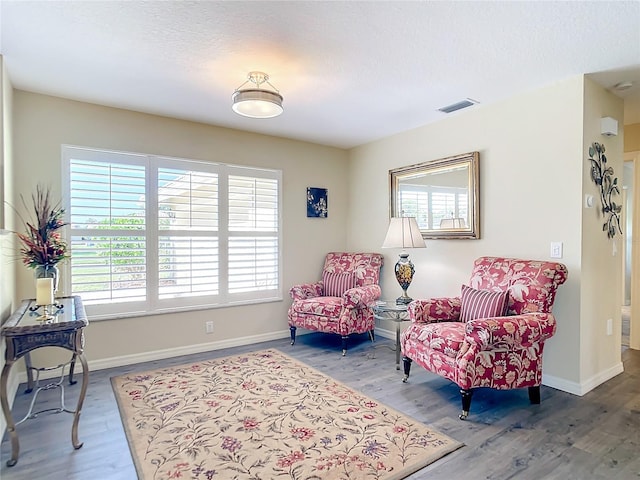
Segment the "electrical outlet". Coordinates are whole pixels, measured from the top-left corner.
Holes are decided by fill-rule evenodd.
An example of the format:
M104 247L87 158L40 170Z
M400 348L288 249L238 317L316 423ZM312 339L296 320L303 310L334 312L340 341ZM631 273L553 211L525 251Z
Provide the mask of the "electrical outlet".
M213 329L214 327L213 321L206 321L205 324L205 331L208 335L209 334L213 333Z
M607 319L606 327L607 331L607 335L609 336L613 334L613 320L611 319Z

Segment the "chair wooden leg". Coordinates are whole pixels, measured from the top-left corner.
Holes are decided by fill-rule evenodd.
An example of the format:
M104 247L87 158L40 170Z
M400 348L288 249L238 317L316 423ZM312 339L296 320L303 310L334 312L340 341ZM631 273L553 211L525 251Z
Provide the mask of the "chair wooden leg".
M532 404L539 404L541 403L540 390L540 386L531 386L533 387L528 387L528 392L531 405Z
M473 392L471 389L460 389L462 404L462 412L459 416L460 420L465 420L468 416Z
M374 331L373 329L368 332L369 334L370 340L373 342L371 343L375 342L375 336Z
M412 361L411 359L405 356L404 355L402 359L403 361L403 365L404 373L403 380L402 378L403 383L407 383L409 378L411 365Z
M295 343L296 331L296 327L294 326L290 326L290 331L291 345L294 345Z

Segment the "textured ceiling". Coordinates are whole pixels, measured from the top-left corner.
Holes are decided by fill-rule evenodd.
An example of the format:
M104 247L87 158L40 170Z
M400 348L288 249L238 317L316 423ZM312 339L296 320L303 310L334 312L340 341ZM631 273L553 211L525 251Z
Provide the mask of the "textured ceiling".
M294 2L250 1L0 1L1 50L13 85L19 89L234 128L348 148L445 118L438 108L469 98L487 104L579 74L594 74L593 79L608 88L625 79L635 80L634 86L619 95L625 97L625 123L640 123L640 1L499 2L337 1ZM284 114L274 119L248 119L231 111L231 95L251 70L265 70L284 97Z

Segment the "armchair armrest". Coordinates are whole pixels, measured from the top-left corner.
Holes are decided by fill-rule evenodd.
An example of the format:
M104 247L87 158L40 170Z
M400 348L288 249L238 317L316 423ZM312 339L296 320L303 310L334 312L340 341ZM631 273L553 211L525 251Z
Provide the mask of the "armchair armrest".
M485 319L478 319L467 322L466 329L466 341L478 345L479 350L490 350L496 348L530 347L537 343L542 342L554 335L556 330L556 321L553 315L549 313L535 313Z
M443 321L459 321L460 317L461 301L459 297L442 297L423 300L413 300L408 306L409 317L412 323L429 323Z
M347 290L343 295L344 303L347 308L359 308L366 307L369 305L381 296L381 290L380 285L374 284L361 287L357 287Z
M323 286L322 282L317 282L312 284L306 284L296 285L292 287L289 291L290 296L294 300L301 300L309 298L321 296L323 291Z

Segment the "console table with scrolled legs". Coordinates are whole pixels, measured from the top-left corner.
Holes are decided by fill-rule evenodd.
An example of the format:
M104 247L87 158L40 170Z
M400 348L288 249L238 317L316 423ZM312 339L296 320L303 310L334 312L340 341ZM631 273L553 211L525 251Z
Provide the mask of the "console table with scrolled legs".
M20 306L0 329L0 334L4 337L6 344L6 361L0 377L0 401L10 437L12 452L11 458L6 463L10 467L17 463L19 455L19 442L16 426L25 421L45 411L65 412L74 414L71 433L72 446L77 450L84 445L78 441L78 426L82 407L88 386L89 374L88 366L84 354L84 329L89 323L80 296L56 298L57 306L49 306L47 311L35 304L35 300L24 300ZM22 357L25 357L28 381L27 394L36 389L28 412L22 420L14 422L7 395L7 382L12 365ZM49 368L36 368L31 365L30 352L43 347L58 347L71 351L73 356L69 362ZM69 384L75 384L73 376L76 359L80 361L82 368L82 385L75 410L68 410L64 403L64 368L69 365ZM32 412L39 392L52 388L61 388L61 407L57 409L50 409ZM39 383L39 372L57 368L61 369L60 379L56 382L49 383L41 387ZM36 382L33 379L33 371L37 372Z

